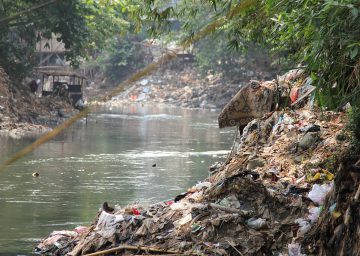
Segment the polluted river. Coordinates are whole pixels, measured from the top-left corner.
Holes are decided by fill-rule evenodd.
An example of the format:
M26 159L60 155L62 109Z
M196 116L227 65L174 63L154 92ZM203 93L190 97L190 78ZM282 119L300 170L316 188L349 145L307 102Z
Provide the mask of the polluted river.
M217 113L205 110L190 110L164 106L138 105L133 104L112 108L101 107L87 117L87 122L81 121L56 138L44 144L28 155L0 173L0 255L31 255L38 240L55 230L72 229L77 226L88 225L103 202L107 201L112 205L117 204L124 206L130 203L138 202L149 204L172 198L208 176L208 166L217 161L224 161L232 144L234 130L219 130L217 126ZM9 138L1 138L1 162L35 140L35 138L26 138L14 140ZM33 173L38 173L39 177L33 177Z

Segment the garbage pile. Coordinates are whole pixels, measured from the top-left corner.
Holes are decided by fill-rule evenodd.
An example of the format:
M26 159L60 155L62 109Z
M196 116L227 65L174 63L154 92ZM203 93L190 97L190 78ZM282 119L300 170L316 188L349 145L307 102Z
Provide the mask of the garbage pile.
M1 67L0 68L0 135L5 135L14 138L18 138L26 136L38 135L49 131L51 126L55 126L63 121L62 117L68 117L73 110L72 105L59 98L37 98L27 87L19 88L10 85L11 83L7 75Z
M1 112L8 111L8 108L10 104L11 93L9 87L9 79L7 75L4 70L0 67L0 96L1 94L0 101L0 108Z
M303 242L304 246L310 254L317 255L360 255L360 214L359 210L360 204L360 163L358 159L356 160L351 156L345 156L342 164L339 166L337 176L335 180L334 187L329 194L324 203L321 209L321 213L317 222L308 233Z
M344 230L358 231L359 226L350 227L346 212L358 209L344 201L337 191L347 189L358 206L360 191L357 187L350 189L350 184L338 185L336 180L342 172L341 165L342 154L348 149L348 141L344 126L347 120L346 114L327 111L319 111L305 103L304 107L271 112L260 118L255 119L246 125L228 160L224 163L216 163L209 168L209 178L170 201L161 202L146 207L141 205L117 206L111 207L105 202L90 227L78 227L72 231L57 231L41 241L35 250L41 255L107 255L115 253L119 255L171 255L282 255L299 256L309 252L318 252L319 245L313 242L323 241L328 232L334 232L330 245L333 249L338 243L343 243L340 238ZM304 90L295 97L295 102L306 93ZM341 219L345 219L343 224L337 223ZM334 229L327 225L330 220ZM356 173L356 182L360 181ZM347 178L348 182L355 178ZM309 240L309 236L317 239ZM358 243L359 239L351 243Z
M119 96L113 98L112 101L105 103L114 106L119 104L133 102L150 102L170 104L187 108L198 108L211 109L222 108L232 97L246 81L254 77L254 73L251 69L245 70L246 66L241 68L245 69L237 78L226 78L220 74L208 74L205 76L200 74L192 60L179 57L170 65L162 67L154 73L135 83L127 90ZM271 71L266 71L264 67L261 71L259 67L255 78L260 80L272 76Z

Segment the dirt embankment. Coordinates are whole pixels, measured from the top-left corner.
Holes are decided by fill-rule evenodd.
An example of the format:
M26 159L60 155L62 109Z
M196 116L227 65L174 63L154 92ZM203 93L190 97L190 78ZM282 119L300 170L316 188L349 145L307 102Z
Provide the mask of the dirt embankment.
M67 102L60 98L52 97L46 97L40 98L29 90L31 89L25 85L20 88L13 86L7 75L0 66L0 134L17 138L25 136L38 135L50 130L50 128L62 122L67 115L73 111L73 107Z

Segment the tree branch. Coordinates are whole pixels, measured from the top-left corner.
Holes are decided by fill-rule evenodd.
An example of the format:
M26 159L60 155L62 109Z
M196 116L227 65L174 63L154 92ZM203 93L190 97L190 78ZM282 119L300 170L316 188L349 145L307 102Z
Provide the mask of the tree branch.
M1 19L0 20L0 25L4 23L7 23L18 18L20 16L24 14L26 14L38 9L40 9L47 6L55 3L61 0L50 0L50 1L37 5L25 10L19 12L11 16Z

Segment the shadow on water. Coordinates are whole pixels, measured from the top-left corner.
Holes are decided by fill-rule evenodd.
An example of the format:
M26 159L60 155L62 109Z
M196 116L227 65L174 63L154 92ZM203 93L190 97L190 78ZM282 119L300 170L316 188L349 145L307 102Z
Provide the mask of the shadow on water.
M100 108L88 117L88 125L80 122L56 138L41 146L0 174L0 202L1 206L0 217L0 255L30 255L37 241L54 230L71 229L79 225L87 225L94 217L102 202L107 201L113 204L117 203L123 206L129 203L138 202L147 204L172 198L208 175L208 166L226 156L232 141L232 131L220 131L217 127L217 113L203 110L186 110L177 108L134 105L126 105L112 109ZM25 138L17 141L2 137L0 150L2 162L26 145L34 141L34 138ZM37 172L41 175L36 178L30 174Z

